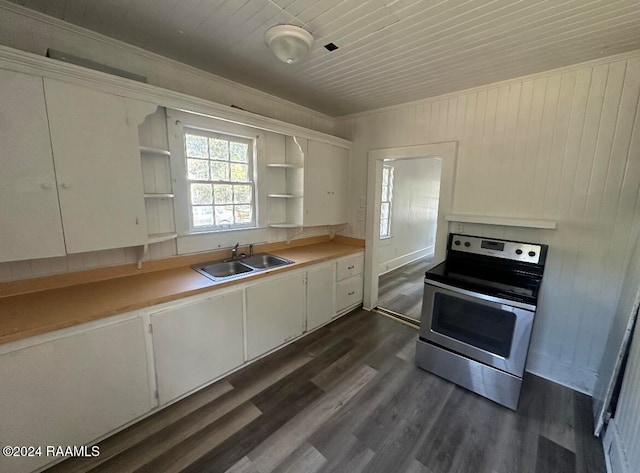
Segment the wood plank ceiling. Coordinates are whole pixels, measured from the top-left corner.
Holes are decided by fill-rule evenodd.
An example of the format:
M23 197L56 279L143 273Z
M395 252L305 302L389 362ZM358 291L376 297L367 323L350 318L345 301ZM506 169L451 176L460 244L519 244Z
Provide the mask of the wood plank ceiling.
M640 48L640 1L629 0L330 0L11 0L29 8L264 91L333 116L340 116L421 99ZM316 38L311 53L302 63L288 65L276 60L264 42L264 31L277 24L293 24L307 29ZM334 42L340 48L330 53L323 45Z

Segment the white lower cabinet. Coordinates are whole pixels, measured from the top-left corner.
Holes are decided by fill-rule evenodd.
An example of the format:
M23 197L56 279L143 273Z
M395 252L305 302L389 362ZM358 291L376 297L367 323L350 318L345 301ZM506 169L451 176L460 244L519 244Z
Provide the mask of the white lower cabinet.
M252 359L263 354L280 345L302 334L305 311L305 273L295 273L290 275L267 280L251 286L246 289L247 306L246 321L248 359Z
M0 444L16 446L43 446L42 456L20 458L0 456L0 470L14 473L32 471L52 461L53 457L46 457L46 445L74 446L86 444L140 416L151 409L151 398L148 377L144 325L140 317L111 325L74 334L0 355L0 412L2 416L0 423Z
M244 360L243 337L243 290L237 291L151 314L153 347L158 388L159 405L162 405L202 385L243 364Z
M362 276L358 276L342 281L336 284L336 311L337 313L351 306L359 304L363 298L363 280Z
M306 330L311 330L329 322L334 314L334 291L335 287L334 280L334 263L328 263L308 270L307 274L306 309Z

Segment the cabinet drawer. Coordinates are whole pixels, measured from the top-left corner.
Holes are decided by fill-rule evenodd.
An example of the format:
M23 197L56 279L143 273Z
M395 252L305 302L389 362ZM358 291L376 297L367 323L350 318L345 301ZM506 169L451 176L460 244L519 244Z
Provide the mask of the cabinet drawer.
M336 281L341 281L346 279L363 273L364 261L364 255L360 255L337 262Z
M358 276L341 282L336 285L336 313L350 306L360 303L363 298L363 280L362 276Z

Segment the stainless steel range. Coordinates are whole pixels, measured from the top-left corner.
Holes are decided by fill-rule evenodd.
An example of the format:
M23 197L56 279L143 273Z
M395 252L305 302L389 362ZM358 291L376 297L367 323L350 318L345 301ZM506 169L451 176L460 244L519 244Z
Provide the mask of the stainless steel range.
M514 410L517 408L547 251L546 245L517 242L450 233L446 261L426 272L420 330L416 350L416 365L420 367Z

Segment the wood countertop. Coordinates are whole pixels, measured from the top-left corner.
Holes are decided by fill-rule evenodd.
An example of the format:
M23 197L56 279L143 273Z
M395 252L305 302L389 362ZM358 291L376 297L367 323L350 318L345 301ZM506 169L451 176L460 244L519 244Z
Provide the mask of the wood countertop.
M211 290L239 284L252 280L352 254L363 250L362 246L329 241L310 245L270 251L269 253L294 261L293 264L255 273L232 281L214 282L187 266L167 269L21 294L0 297L0 344L6 343L122 313L171 301Z

